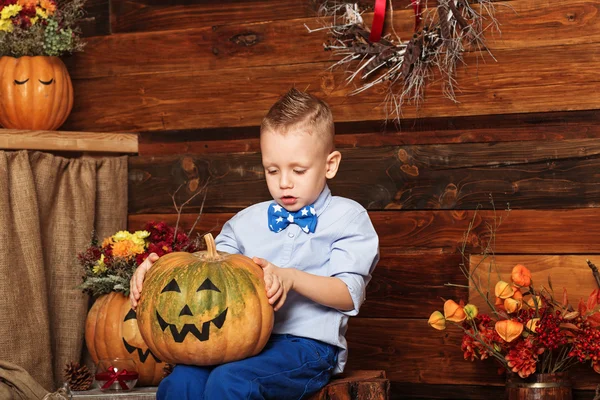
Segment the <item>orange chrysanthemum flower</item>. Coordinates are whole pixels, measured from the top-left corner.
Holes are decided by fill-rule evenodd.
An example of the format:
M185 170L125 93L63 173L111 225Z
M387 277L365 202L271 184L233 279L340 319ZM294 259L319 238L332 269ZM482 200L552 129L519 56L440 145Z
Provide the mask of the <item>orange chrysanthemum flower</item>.
M129 240L125 240L114 243L112 250L113 255L117 257L128 258L144 252L143 246L136 245L133 241Z
M24 8L30 8L33 7L34 9L37 4L37 0L18 0L17 3L18 4L22 6Z
M102 248L106 248L114 244L112 237L108 237L104 239L102 244Z
M509 368L514 372L518 374L521 378L525 378L532 374L536 371L536 367L540 350L536 350L533 344L530 340L524 340L512 349L509 352L505 357Z
M48 14L49 15L53 15L56 10L56 2L53 0L41 0L40 2L40 6L45 9L45 10Z

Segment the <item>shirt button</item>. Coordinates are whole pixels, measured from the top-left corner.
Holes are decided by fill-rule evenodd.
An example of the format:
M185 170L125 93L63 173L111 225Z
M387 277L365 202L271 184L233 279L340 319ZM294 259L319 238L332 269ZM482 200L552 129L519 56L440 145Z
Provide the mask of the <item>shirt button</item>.
M294 234L290 232L289 234L288 232L288 237L293 238L294 236Z

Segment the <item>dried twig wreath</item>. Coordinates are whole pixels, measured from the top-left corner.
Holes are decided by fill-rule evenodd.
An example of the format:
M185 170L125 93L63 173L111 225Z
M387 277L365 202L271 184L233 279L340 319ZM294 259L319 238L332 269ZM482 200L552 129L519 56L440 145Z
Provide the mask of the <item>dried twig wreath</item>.
M437 8L428 8L425 0L412 0L416 15L415 32L409 40L401 40L392 27L390 33L374 41L371 30L364 26L362 14L366 9L357 3L340 2L333 0L320 1L317 14L322 17L330 17L323 27L312 29L305 27L311 32L327 30L330 40L324 44L325 50L331 51L338 59L330 68L344 67L349 74L346 80L348 84L353 83L357 86L349 95L355 95L380 84L386 84L386 94L383 101L386 120L392 116L399 121L402 115L402 106L406 103L414 103L418 108L424 99L425 84L434 77L435 68L440 72L443 93L446 98L458 103L456 96L457 87L456 70L458 65L464 63L463 54L467 48L489 53L493 57L487 48L483 33L490 29L499 31L498 22L495 17L495 4L490 0L437 0ZM391 13L391 0L386 0L390 5Z

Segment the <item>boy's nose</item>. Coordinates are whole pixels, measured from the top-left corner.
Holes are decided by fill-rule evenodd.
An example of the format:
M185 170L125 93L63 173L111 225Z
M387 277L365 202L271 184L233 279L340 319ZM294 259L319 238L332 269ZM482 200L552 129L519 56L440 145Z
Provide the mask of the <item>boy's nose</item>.
M286 174L282 174L280 180L280 188L283 189L292 188L293 186L291 179L288 178L290 177Z

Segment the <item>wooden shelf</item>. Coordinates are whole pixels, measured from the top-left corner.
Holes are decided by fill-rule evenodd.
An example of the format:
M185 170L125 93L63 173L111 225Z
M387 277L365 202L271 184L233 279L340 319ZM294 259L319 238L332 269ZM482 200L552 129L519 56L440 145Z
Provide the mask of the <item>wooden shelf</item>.
M0 129L0 149L23 150L56 151L61 151L115 153L127 154L130 153L138 153L138 135L130 133L104 133L61 131L43 131Z

